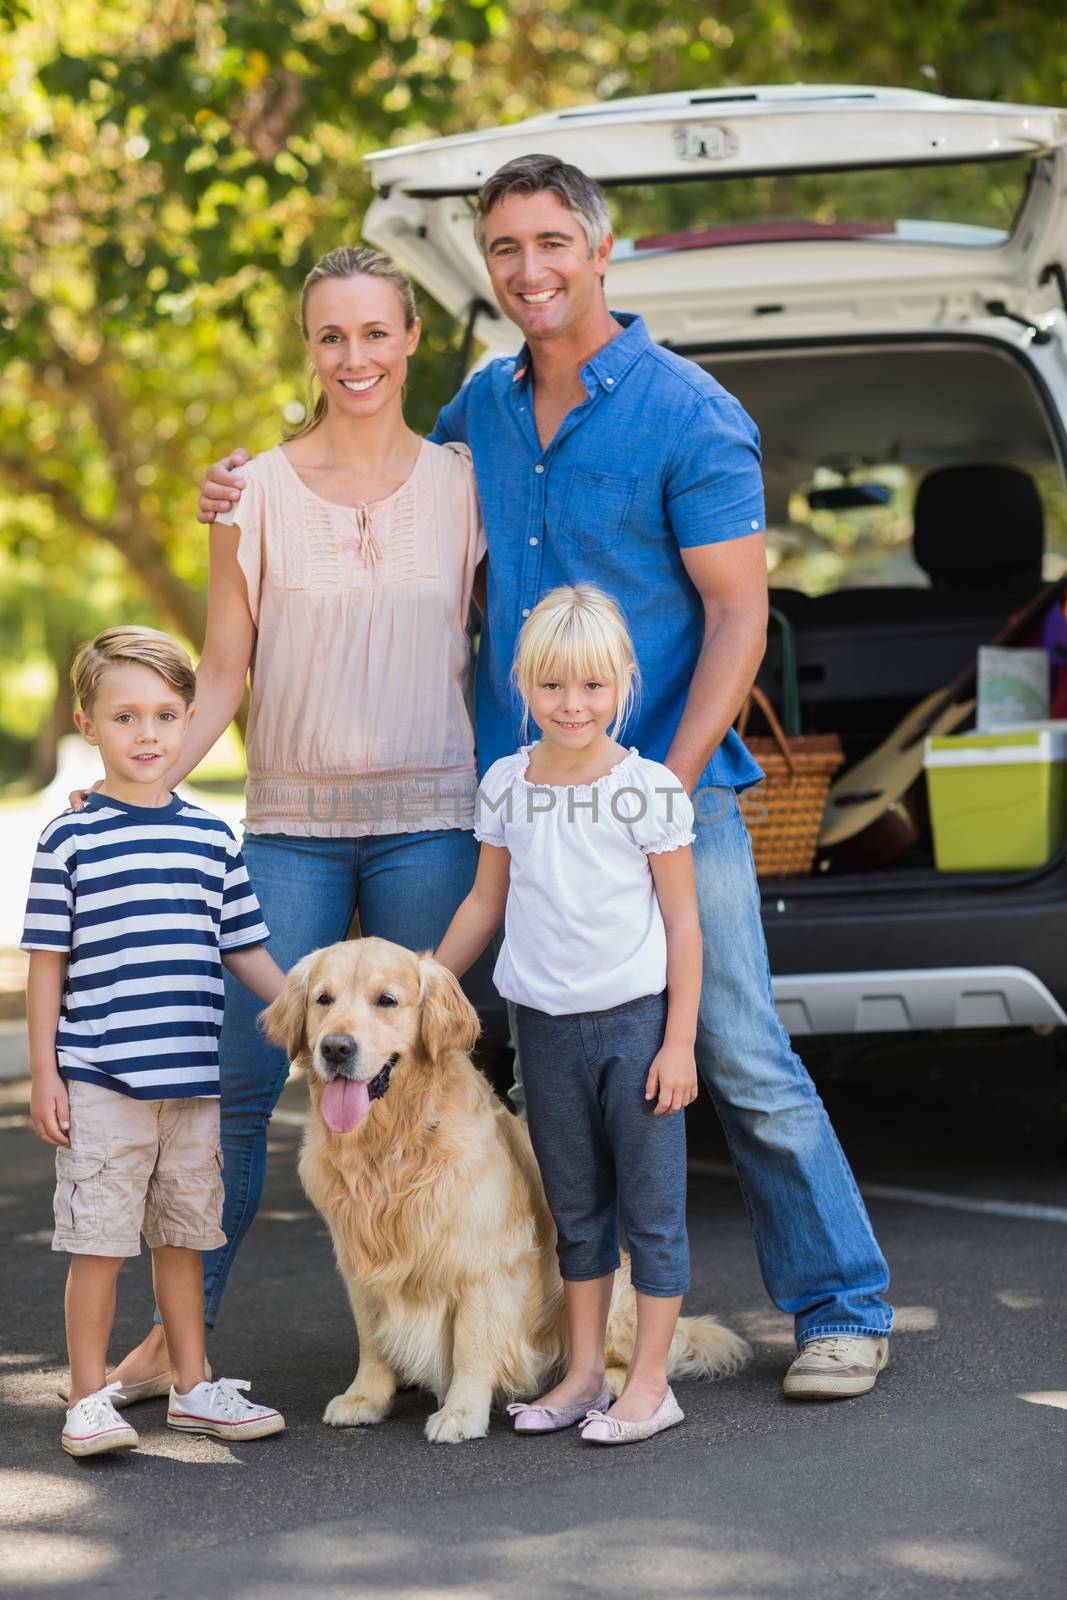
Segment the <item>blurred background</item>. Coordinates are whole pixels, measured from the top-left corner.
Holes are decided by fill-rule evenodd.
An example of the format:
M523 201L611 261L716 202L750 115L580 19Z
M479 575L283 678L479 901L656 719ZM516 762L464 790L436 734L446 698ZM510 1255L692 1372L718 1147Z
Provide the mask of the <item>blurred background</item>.
M72 744L68 665L76 647L105 624L134 620L169 629L198 652L205 613L206 533L195 521L196 484L205 465L238 442L256 451L276 443L283 420L299 421L307 395L295 310L300 280L322 251L358 239L370 189L360 161L373 148L510 121L565 105L692 87L805 81L922 87L956 96L1067 104L1067 29L1061 0L903 0L877 10L866 0L581 0L367 0L0 0L0 806L7 824L0 856L12 906L0 910L0 990L14 986L17 926L32 840L74 782L94 778L94 758ZM861 579L868 558L898 547L906 564L912 484L898 473L888 506L843 515L811 510L799 493L771 543L776 579L814 591ZM409 421L425 429L456 386L462 330L423 294L425 334L409 387ZM234 728L196 775L200 792L240 817L241 740ZM1062 491L1043 483L1052 549L1067 553L1067 518ZM674 225L668 193L647 195L640 219L649 232ZM992 191L980 201L994 214L1004 198Z

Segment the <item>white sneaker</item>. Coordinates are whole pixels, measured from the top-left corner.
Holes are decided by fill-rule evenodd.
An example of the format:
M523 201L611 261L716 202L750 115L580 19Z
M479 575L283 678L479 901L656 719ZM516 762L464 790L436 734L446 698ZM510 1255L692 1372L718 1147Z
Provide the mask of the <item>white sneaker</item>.
M72 1456L83 1457L136 1447L140 1443L138 1433L115 1410L113 1399L121 1389L121 1384L112 1383L80 1400L67 1411L61 1442L62 1448Z
M229 1440L258 1438L277 1433L285 1428L284 1417L277 1411L254 1404L244 1398L238 1391L251 1388L248 1380L222 1379L212 1382L203 1381L186 1394L180 1396L172 1387L167 1416L167 1425L178 1430L211 1435Z
M790 1366L783 1380L783 1392L788 1399L828 1400L857 1396L873 1389L879 1374L888 1361L888 1338L825 1336L806 1343Z

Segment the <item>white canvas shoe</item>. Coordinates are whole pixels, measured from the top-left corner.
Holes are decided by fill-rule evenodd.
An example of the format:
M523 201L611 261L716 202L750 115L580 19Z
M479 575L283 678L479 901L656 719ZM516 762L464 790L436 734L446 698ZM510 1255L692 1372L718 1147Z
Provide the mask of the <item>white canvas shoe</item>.
M74 1457L86 1457L119 1450L134 1448L139 1444L139 1435L115 1410L113 1400L122 1385L110 1383L102 1389L84 1397L67 1411L61 1438L62 1449Z
M229 1440L256 1439L283 1431L285 1427L284 1417L275 1410L251 1403L239 1391L251 1388L249 1381L222 1378L213 1382L202 1382L186 1394L179 1395L172 1387L167 1415L168 1426L177 1430L205 1434Z
M871 1391L888 1360L888 1338L824 1336L806 1343L790 1366L783 1379L783 1393L790 1399L824 1400L853 1397Z

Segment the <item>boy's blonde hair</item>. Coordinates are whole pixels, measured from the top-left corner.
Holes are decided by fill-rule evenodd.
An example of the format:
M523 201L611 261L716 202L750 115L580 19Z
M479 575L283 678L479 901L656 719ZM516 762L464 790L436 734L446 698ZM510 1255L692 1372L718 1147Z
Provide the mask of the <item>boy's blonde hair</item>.
M73 663L71 677L75 695L83 712L89 713L98 694L103 674L109 667L130 664L143 665L156 673L189 705L194 700L196 691L195 672L188 654L174 639L157 630L140 626L127 625L108 628L80 650Z
M623 614L614 600L594 585L583 583L554 589L533 609L521 631L512 674L524 705L521 733L525 739L529 720L531 691L539 683L562 677L595 680L616 685L616 706L609 730L616 738L632 711L639 685L639 676L632 642Z

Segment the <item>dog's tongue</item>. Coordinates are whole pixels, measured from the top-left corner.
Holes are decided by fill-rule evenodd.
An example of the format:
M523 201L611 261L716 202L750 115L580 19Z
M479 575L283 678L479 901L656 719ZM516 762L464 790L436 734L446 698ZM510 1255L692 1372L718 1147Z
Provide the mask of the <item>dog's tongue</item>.
M320 1112L328 1127L335 1132L344 1133L352 1131L367 1113L370 1103L367 1084L342 1078L335 1078L324 1087L320 1103Z

